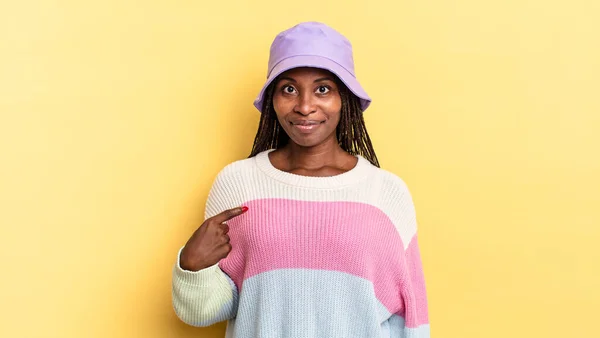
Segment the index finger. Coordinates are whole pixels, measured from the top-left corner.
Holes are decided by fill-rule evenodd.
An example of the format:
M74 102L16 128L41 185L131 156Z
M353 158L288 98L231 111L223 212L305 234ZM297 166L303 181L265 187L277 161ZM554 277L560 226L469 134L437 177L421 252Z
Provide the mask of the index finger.
M239 207L227 210L224 211L212 217L210 219L219 223L222 223L233 218L242 214L248 210L248 208L244 206L245 207Z

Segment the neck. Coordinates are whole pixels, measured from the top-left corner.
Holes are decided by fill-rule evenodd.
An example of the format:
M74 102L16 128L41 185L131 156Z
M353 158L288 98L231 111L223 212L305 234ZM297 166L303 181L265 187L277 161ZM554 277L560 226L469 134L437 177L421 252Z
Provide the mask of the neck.
M289 164L293 167L300 167L308 169L313 168L321 168L325 166L331 166L334 164L339 162L347 154L340 146L335 138L330 138L323 143L310 147L301 146L291 141L283 148L281 149Z

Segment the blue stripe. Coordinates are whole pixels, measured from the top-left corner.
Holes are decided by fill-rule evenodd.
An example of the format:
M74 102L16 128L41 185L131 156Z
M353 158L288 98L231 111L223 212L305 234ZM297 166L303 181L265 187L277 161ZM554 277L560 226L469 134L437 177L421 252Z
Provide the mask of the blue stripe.
M342 272L335 271L304 269L283 269L266 272L252 277L245 281L239 299L238 315L228 323L226 338L313 338L317 337L364 338L425 338L429 337L429 325L424 325L415 329L404 328L404 318L392 314L376 299L372 283L366 279Z

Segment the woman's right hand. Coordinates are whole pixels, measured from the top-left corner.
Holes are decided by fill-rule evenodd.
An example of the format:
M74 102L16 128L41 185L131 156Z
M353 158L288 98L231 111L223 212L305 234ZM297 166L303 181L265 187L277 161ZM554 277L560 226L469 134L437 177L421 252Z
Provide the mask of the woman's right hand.
M206 219L202 225L196 230L187 242L181 253L180 260L180 267L185 270L192 271L197 271L211 266L217 263L228 255L232 248L229 242L229 237L227 234L230 228L224 222L242 214L247 211L247 207L240 207L227 210L210 218Z

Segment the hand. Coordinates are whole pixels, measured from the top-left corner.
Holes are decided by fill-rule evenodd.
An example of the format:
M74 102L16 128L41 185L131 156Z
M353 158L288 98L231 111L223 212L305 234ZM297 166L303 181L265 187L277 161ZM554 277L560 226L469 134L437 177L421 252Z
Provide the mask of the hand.
M247 207L240 207L238 208L230 209L205 220L203 224L196 230L187 242L181 253L180 262L180 267L185 270L192 271L197 271L211 266L217 263L228 255L232 248L228 234L229 228L224 222L242 214L247 211Z

